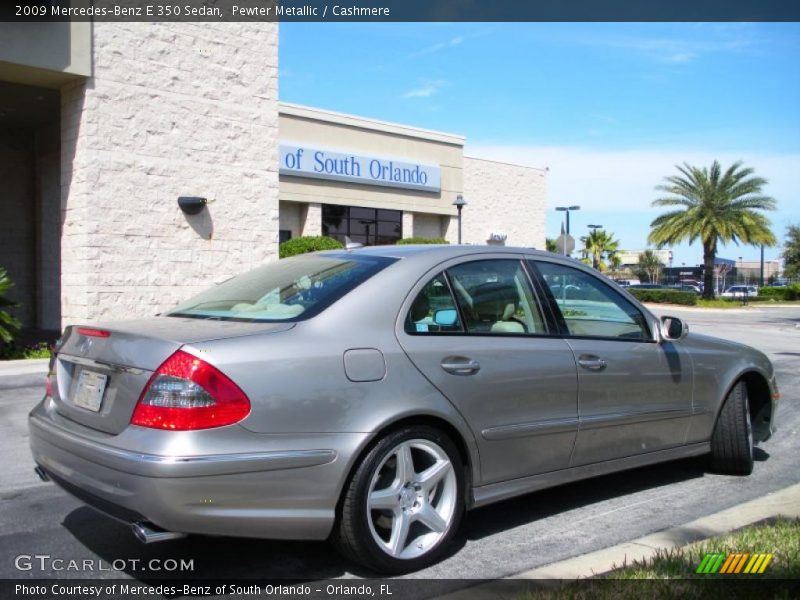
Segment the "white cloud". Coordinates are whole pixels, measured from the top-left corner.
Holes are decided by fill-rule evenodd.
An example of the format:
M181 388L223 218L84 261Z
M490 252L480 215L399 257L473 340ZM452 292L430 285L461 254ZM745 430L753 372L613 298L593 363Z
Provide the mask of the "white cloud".
M438 52L450 47L458 46L464 42L464 36L456 36L445 41L442 41L422 49L410 55L410 58L417 58L430 55Z
M638 53L655 61L673 64L685 64L707 54L755 52L762 46L763 41L748 23L732 24L732 27L719 28L700 23L696 25L695 37L670 36L654 32L648 36L622 31L595 30L583 28L579 30L569 29L547 33L542 36L558 43L625 50Z
M558 234L562 214L552 210L556 205L581 205L581 211L573 216L573 236L584 235L586 223L600 223L614 233L626 249L646 248L650 222L664 209L650 207L651 203L659 194L654 188L666 176L676 174L675 165L685 162L699 166L709 165L716 159L725 167L738 160L755 169L756 174L769 180L764 192L778 200L778 210L768 215L773 224L773 230L780 240L789 224L800 222L800 154L741 153L650 149L622 151L608 151L577 147L496 145L476 143L467 145L466 155L549 169L547 176L547 234L554 237ZM702 251L698 243L691 246L684 243L674 247L675 264L698 264L702 259ZM734 245L720 248L719 255L728 258L742 256L747 260L758 259L758 248ZM767 259L774 259L780 254L780 247L767 249Z
M547 198L550 205L561 203L578 204L585 210L601 212L658 212L649 205L659 195L654 189L665 177L676 173L675 165L685 162L699 166L710 165L715 158L725 167L738 160L755 169L756 174L769 180L764 192L778 199L779 212L786 212L800 216L800 154L777 154L666 150L655 149L608 151L577 147L496 145L476 143L467 145L467 155L537 167L549 167Z
M401 96L406 99L419 98L428 98L437 93L446 82L442 80L437 80L435 81L427 82L420 87L409 90Z

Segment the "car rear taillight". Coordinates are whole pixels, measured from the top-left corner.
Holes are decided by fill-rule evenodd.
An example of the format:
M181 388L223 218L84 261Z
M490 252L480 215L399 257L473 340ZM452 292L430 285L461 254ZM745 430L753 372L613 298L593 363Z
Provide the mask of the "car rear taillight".
M52 384L52 379L53 375L52 372L49 372L46 378L45 383L45 398L52 398L53 393Z
M144 389L133 414L131 424L150 428L174 430L193 430L219 427L239 422L250 413L250 401L243 391L228 377L212 365L179 349L167 359L153 374Z

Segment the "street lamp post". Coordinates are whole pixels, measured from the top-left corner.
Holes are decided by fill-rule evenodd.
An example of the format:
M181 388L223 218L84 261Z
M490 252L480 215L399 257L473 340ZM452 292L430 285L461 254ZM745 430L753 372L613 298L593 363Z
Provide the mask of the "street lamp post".
M738 257L738 263L737 267L739 272L737 273L738 277L736 278L745 283L743 269L743 259L740 255L740 257Z
M453 203L454 206L456 206L458 214L458 244L462 244L462 209L467 203L464 199L462 195L457 195L456 199Z
M595 231L602 228L602 225L592 224L587 225L587 227L593 231ZM592 266L594 269L598 269L598 266L595 253L593 251L592 256Z
M566 228L564 240L564 254L568 255L567 250L566 252L567 243L566 243L570 233L570 211L575 211L580 210L580 206L576 205L566 206L555 207L556 211L566 212Z

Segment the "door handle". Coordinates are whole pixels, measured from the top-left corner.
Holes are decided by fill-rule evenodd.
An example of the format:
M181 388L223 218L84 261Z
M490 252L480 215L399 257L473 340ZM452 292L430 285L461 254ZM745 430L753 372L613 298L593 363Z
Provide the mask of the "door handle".
M478 361L471 359L460 357L446 357L441 364L442 369L449 373L456 375L472 375L478 372L480 368Z
M606 368L607 364L607 361L595 355L581 355L578 359L578 364L583 368L592 371L600 371Z

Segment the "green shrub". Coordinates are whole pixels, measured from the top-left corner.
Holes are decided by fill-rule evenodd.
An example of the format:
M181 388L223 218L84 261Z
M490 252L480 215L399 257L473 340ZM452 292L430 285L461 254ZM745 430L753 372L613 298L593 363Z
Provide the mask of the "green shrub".
M31 345L18 345L15 341L7 344L0 344L0 360L9 360L32 359L51 358L50 345L46 342L41 342Z
M641 302L664 303L686 305L692 306L697 304L697 295L693 292L685 291L674 289L646 289L628 288L628 291Z
M759 289L758 296L760 298L770 299L782 301L800 300L800 284L793 284L789 286L779 287L763 287Z
M280 244L279 249L279 257L284 258L316 251L342 249L343 245L335 239L327 236L306 236L304 237L294 238Z
M13 339L13 335L20 328L20 322L5 309L17 307L18 304L7 298L5 293L14 285L4 268L0 267L0 341L8 343Z
M407 238L401 239L396 242L396 245L423 244L449 244L449 242L443 238L410 237L412 238Z

